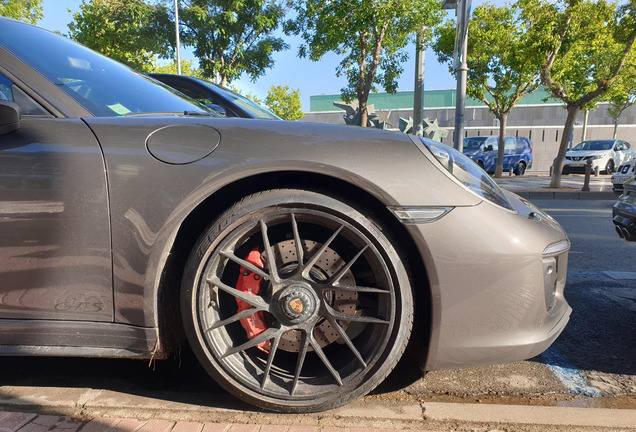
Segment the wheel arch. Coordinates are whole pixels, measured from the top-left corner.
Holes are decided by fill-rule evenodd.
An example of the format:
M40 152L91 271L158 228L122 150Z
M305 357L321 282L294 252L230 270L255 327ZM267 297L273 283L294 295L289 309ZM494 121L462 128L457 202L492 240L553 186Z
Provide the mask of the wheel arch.
M182 222L170 247L168 257L161 271L156 296L156 309L161 355L166 356L178 351L185 341L180 312L180 292L181 282L188 257L197 240L209 224L237 201L246 196L265 190L287 188L298 188L325 194L343 200L368 214L373 215L373 220L378 223L405 259L412 285L415 306L414 327L410 345L417 345L417 356L426 355L422 351L422 346L427 347L430 340L431 312L431 295L429 279L426 271L425 262L407 228L395 218L380 199L369 192L344 180L323 174L300 171L277 171L248 176L227 184L209 195L194 208Z

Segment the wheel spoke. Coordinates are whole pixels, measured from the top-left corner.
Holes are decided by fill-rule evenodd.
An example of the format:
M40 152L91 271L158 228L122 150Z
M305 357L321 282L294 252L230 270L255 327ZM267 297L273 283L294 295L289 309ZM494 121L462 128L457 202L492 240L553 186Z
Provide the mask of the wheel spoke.
M220 251L219 254L223 256L245 268L254 273L255 273L268 280L271 280L272 278L265 270L249 262L238 257L231 252L225 251Z
M340 375L330 362L322 349L313 336L314 335L310 335L310 344L322 362L327 368L332 375L340 386L344 385L341 378Z
M263 390L267 382L273 362L282 334L283 333L277 333L274 337L273 341L271 344L266 367L264 371L263 378L261 382L260 389Z
M307 279L309 278L310 271L317 262L322 254L327 250L333 241L340 233L344 227L342 224L332 235L308 261L308 262L303 265L302 275Z
M280 282L280 280L273 250L271 246L267 232L267 226L263 220L260 220L260 223L264 247L264 251L266 256L269 270L271 276L271 280L275 282Z
M290 393L291 397L294 395L297 387L301 371L304 364L305 358L308 351L309 345L309 338L306 332L303 332L303 336L300 349L298 356L296 368L294 377Z
M392 292L385 289L379 288L359 286L337 285L333 287L325 287L324 290L326 291L330 291L334 290L350 292L360 292L382 294L389 294Z
M350 269L353 265L367 249L369 245L365 245L348 263L335 274L330 278L328 283L332 285L337 285L340 281Z
M240 313L236 314L231 317L221 321L215 323L210 327L205 330L206 333L218 328L223 327L227 325L248 317L261 310L257 308L250 308L245 310Z
M385 319L368 316L355 315L351 314L346 314L335 310L329 306L325 305L328 311L328 314L335 319L343 321L352 322L358 322L376 324L390 324L390 321Z
M360 353L342 327L333 317L327 315L327 320L332 326L338 332L340 336L345 342L345 343L350 349L363 368L367 368L367 364Z
M292 227L293 232L297 258L298 263L299 267L297 268L301 269L304 261L304 251L301 238L299 233L297 221L294 213L291 213Z
M280 330L276 328L269 328L255 337L242 344L237 347L229 348L220 358L224 358L229 356L256 346L260 344L269 340L277 334Z
M259 310L263 310L267 311L269 308L268 304L264 301L262 297L238 290L225 284L218 279L218 277L214 276L206 280L209 285L215 286L238 299L243 301L253 306Z

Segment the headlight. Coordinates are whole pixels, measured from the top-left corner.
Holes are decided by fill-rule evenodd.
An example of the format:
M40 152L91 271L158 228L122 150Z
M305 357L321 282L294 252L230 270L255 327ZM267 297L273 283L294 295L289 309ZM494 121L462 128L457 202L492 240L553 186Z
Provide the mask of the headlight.
M510 203L501 189L484 170L469 158L452 148L437 142L424 138L420 138L422 142L445 169L470 190L482 198L507 209L515 211L513 207Z
M607 156L605 155L596 155L591 157L592 161L593 160L601 159Z

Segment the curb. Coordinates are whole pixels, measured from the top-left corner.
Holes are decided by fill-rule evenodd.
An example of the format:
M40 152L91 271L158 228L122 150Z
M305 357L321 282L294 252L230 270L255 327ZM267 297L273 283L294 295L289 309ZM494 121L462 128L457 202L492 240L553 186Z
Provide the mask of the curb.
M576 199L583 200L609 200L616 201L620 196L612 192L596 192L592 191L588 192L576 191L531 191L527 190L523 191L508 190L520 196L529 200L546 199L557 199L572 200Z
M425 402L395 402L366 398L337 409L315 414L291 415L261 412L231 400L226 395L192 394L163 394L150 397L104 390L81 388L30 387L0 386L0 411L52 417L66 416L86 422L98 418L133 419L140 421L195 422L202 423L283 426L306 429L313 428L317 431L331 429L346 430L374 429L419 430L448 430L448 423L464 422L469 424L528 425L560 427L589 427L599 431L619 428L630 429L636 425L636 410L618 409L529 406Z

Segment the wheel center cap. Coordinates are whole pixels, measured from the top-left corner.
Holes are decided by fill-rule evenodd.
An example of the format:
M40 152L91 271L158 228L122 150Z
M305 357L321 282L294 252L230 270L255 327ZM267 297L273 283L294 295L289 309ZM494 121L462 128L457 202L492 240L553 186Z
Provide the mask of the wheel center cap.
M316 313L317 305L316 297L311 290L301 285L291 285L283 290L280 296L279 305L281 311L290 323L298 323L306 320Z

